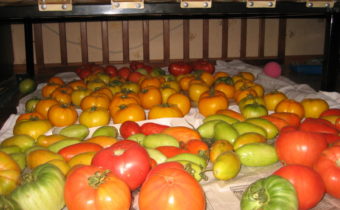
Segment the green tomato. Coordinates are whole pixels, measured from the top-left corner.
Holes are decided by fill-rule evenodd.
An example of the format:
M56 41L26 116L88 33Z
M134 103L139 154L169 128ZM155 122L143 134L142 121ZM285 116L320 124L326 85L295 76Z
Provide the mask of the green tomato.
M241 210L274 210L272 209L279 210L298 210L298 201L296 192L294 186L287 180L279 176L271 175L271 176L264 178L258 180L250 185L242 195L241 204Z
M214 177L220 180L228 180L233 178L237 176L241 168L241 163L238 157L234 152L230 151L226 151L218 156L218 158L214 161L213 166L213 171Z
M0 195L0 209L5 210L13 210L20 209L20 206L12 199L11 198L9 195Z
M268 115L268 111L266 107L263 105L255 103L256 104L248 104L244 106L241 110L242 115L247 119L250 118L260 117L263 116Z
M34 80L30 78L27 78L20 81L19 85L19 89L20 93L24 94L24 95L28 94L32 92L36 89L37 85L37 84Z
M242 146L236 150L236 152L239 157L242 164L246 166L256 166L254 167L261 166L267 166L276 163L278 160L278 156L276 152L275 147L266 143L256 142L257 143L252 143Z
M14 190L11 195L12 199L20 205L21 209L25 210L32 209L38 209L59 210L63 208L65 204L63 196L64 192L65 177L62 173L56 166L49 164L44 164L35 168L32 172L25 175L24 178L23 184Z
M32 98L26 101L25 106L25 112L29 113L30 112L34 112L35 108L37 104L40 100L39 98L35 97Z

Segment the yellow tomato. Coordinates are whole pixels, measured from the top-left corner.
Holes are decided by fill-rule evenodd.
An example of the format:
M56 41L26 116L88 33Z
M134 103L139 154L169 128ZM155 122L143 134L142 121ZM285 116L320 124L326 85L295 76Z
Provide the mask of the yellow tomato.
M110 120L110 114L109 110L104 108L98 107L92 107L90 108L85 110L80 114L79 119L79 123L84 125L88 127L89 128L99 126L103 126L108 124Z
M77 155L76 155L73 157L68 161L68 165L72 168L77 165L91 165L91 162L93 158L96 153L97 152L83 152L85 153L81 153Z
M176 90L170 87L164 87L166 88L161 88L162 99L162 103L166 103L169 97L173 94L177 92Z
M85 140L84 142L88 142L95 143L100 145L104 148L108 147L112 145L118 141L116 138L108 136L96 136Z
M152 119L165 118L170 117L168 118L175 117L183 117L183 116L182 112L178 109L178 107L174 105L165 104L161 104L159 105L153 106L150 110L148 114L148 119Z
M274 110L278 103L285 99L287 99L287 97L283 92L277 91L271 91L273 92L266 93L263 98L264 98L265 105L267 109L271 111Z
M61 172L65 175L67 174L70 169L70 167L68 163L64 160L56 159L54 159L47 162L47 163L51 164L55 166L60 169Z
M211 145L209 153L209 158L212 163L215 162L215 161L219 155L227 151L232 151L233 149L233 147L231 143L225 140L224 140L218 139L220 140L217 140Z
M27 166L31 169L32 169L40 165L48 162L55 159L64 160L64 158L60 155L49 150L45 149L36 149L38 150L31 151L27 156Z
M306 119L308 117L315 118L319 118L320 114L325 111L329 109L329 107L328 103L324 100L320 98L306 98L302 100L301 103L304 109Z
M68 137L58 134L53 134L51 135L40 135L37 139L37 140L36 144L40 146L46 147L50 146L50 145L55 143Z
M167 103L169 104L173 104L177 106L181 111L183 115L183 116L189 113L191 107L191 103L189 97L181 93L174 93L168 98Z
M189 98L193 101L197 103L201 95L205 92L209 90L209 86L206 84L202 82L197 83L195 82L190 84L188 90Z
M301 103L298 102L293 99L284 99L276 106L275 111L276 112L284 112L293 113L299 116L300 120L301 119L303 118L305 113L304 112L304 108Z
M114 123L122 123L129 120L134 121L139 121L147 119L143 108L138 104L128 104L126 105L121 105L119 110L114 113L113 114L112 118Z

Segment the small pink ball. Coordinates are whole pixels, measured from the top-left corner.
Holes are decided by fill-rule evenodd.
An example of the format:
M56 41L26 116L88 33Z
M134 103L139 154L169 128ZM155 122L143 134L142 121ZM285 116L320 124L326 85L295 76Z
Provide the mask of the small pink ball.
M282 71L280 64L279 64L276 62L268 62L264 67L263 72L267 75L271 77L272 77L276 78L280 76Z

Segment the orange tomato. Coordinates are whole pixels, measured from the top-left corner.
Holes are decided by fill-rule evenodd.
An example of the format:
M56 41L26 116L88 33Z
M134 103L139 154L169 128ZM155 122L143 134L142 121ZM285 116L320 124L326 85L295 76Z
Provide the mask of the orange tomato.
M85 140L84 141L84 142L88 142L95 143L100 145L104 148L106 148L112 145L118 141L116 138L109 136L97 136L89 138Z
M70 82L66 85L72 88L73 90L77 90L82 88L86 88L86 83L82 80L74 80Z
M110 114L108 109L106 108L100 107L96 107L94 106L92 107L82 111L79 117L79 123L84 125L88 127L89 128L99 126L103 126L108 124L110 120Z
M237 74L241 76L241 77L251 81L254 81L255 79L254 73L253 75L251 72L240 72Z
M26 160L27 160L27 164L28 168L32 169L38 166L48 162L52 160L58 159L59 160L64 160L64 158L60 155L49 150L45 149L38 149L28 153Z
M218 91L215 91L211 90L213 91L208 91L202 94L198 102L198 112L204 116L208 116L214 114L219 110L223 109L227 109L229 104L228 100L222 92Z
M51 83L51 84L48 83L42 87L41 92L42 97L46 98L49 97L50 97L50 96L54 90L55 90L62 85L56 84Z
M287 99L287 97L283 92L277 91L271 91L273 92L266 93L263 98L264 98L265 105L267 109L271 111L274 110L278 103L285 99Z
M148 119L153 119L177 117L183 117L183 113L179 110L177 106L168 104L158 104L160 105L156 105L151 108L148 114Z
M85 88L80 88L75 90L74 90L71 95L71 100L72 104L77 105L75 106L80 106L80 104L83 98L91 94L92 90Z
M63 104L56 104L51 107L48 112L48 117L47 117L52 124L53 125L58 127L62 127L67 126L74 124L77 120L78 119L78 115L76 110L74 106L71 106Z
M168 87L172 88L176 90L176 92L179 92L180 91L180 87L178 82L176 81L164 81L166 82L162 83L161 87L163 88Z
M93 95L89 94L91 95L86 96L81 100L80 105L81 109L84 110L88 109L92 107L101 107L106 109L109 108L110 103L110 99L105 95L103 94L99 94Z
M232 151L233 150L233 146L230 142L225 140L217 139L211 146L209 150L209 160L213 163L214 163L218 156L223 153L228 151Z
M237 103L238 103L244 98L250 95L257 96L257 95L256 91L250 88L245 88L247 89L242 89L235 91L235 95L234 98L236 102Z
M330 108L329 107L328 102L320 98L304 98L301 102L302 105L304 109L306 119L307 118L311 117L312 118L319 118L321 114L322 113Z
M53 92L50 96L56 100L60 103L65 104L71 104L72 102L71 94L72 90L70 87L71 91L71 92L68 90L64 88L60 88L62 87L58 88L54 91Z
M149 109L154 106L162 103L162 95L160 89L157 88L152 86L150 86L141 90L141 91L139 94L140 101L141 105L144 109Z
M284 112L293 113L299 116L299 117L301 120L304 116L304 108L302 104L297 101L293 99L285 99L278 103L275 109L275 112Z
M191 107L191 103L189 97L181 93L175 93L170 96L169 97L167 101L168 104L173 104L177 106L181 111L183 115L183 116L189 113Z
M171 136L175 138L178 142L182 142L185 144L188 142L193 139L197 139L201 140L201 137L199 133L195 130L191 128L182 126L174 126L166 128L160 133L171 135L169 136Z
M110 101L111 99L112 101L113 95L113 94L111 90L107 87L102 87L98 89L97 89L91 93L91 95L95 95L100 94L98 95L102 94L108 97Z
M214 76L211 74L207 72L204 71L200 73L199 79L206 83L209 87L214 83Z
M223 92L228 99L233 99L234 97L235 91L235 87L232 85L231 85L224 83L218 83L214 85L214 88L215 90Z
M147 87L154 86L152 87L160 88L162 83L162 81L157 77L147 77L143 79L140 83L140 85L141 89L145 89Z
M126 105L122 105L118 111L114 113L113 114L112 118L114 123L122 123L129 120L132 121L139 121L147 119L143 108L138 104L128 104Z
M254 83L254 84L249 87L254 90L257 94L257 96L262 97L263 97L264 93L264 89L262 85Z
M48 111L50 108L52 106L56 104L60 104L59 103L57 100L49 98L45 98L47 99L41 99L37 104L35 108L35 111L41 114L46 118L44 119L47 119L47 115Z
M183 147L191 153L195 154L204 155L207 157L208 157L209 153L209 149L208 145L204 141L196 139L191 139L193 140L189 140Z
M36 119L46 119L41 113L35 112L31 112L29 113L24 113L19 115L16 121L17 122L19 122L21 120L27 120L35 118Z
M111 116L121 108L119 107L123 105L134 104L139 104L139 97L137 101L136 97L122 94L119 94L115 95L109 105L109 109Z
M189 89L190 82L196 78L192 75L188 75L181 77L179 80L179 85L181 89L181 90L186 91Z
M218 114L223 114L230 117L234 118L240 121L244 121L245 120L244 116L240 113L236 111L229 109L223 109L219 110L215 113Z
M58 134L54 134L50 135L40 135L37 139L36 144L40 146L47 147L59 141L67 138L68 137Z
M48 83L59 84L60 85L64 85L65 83L61 77L54 76L48 79Z
M213 74L214 78L214 82L215 81L219 78L222 77L229 77L230 75L226 72L215 72L214 76Z

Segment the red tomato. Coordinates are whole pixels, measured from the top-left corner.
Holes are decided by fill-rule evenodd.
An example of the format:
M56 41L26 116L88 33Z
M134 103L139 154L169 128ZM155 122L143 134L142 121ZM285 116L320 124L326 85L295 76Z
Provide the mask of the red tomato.
M305 120L300 124L299 129L312 132L325 133L331 134L338 135L338 131L332 123L324 119L314 118L305 118Z
M188 150L190 153L202 155L206 155L207 158L209 155L209 149L208 145L204 141L195 139L193 139L189 141L184 145L184 148Z
M185 210L204 210L206 206L205 196L203 191L200 185L194 178L194 177L182 169L176 168L163 167L162 169L158 169L158 165L155 168L151 170L150 174L143 184L141 188L138 201L140 210L168 209ZM157 170L154 172L152 171Z
M175 146L162 146L155 148L159 151L168 158L169 158L182 153L188 153L190 152L184 149L180 148L179 148Z
M323 150L327 148L327 143L325 139L321 134L303 131L298 130L294 131L281 132L276 141L275 147L280 161L286 164L299 164L312 167L314 163L318 158L318 157Z
M201 70L209 73L212 74L215 72L215 66L211 63L207 61L201 60L197 61L196 61L191 65L193 66L193 70Z
M131 190L134 190L140 186L144 181L150 169L150 158L146 150L140 145L136 142L129 140L123 140L114 144L110 147L104 149L96 153L92 160L92 165L99 166L112 171L116 176L120 178L127 183Z
M325 187L323 182L319 174L312 169L312 168L300 165L287 165L277 170L274 174L280 176L289 180L293 185L297 193L299 205L299 209L302 210L309 209L315 206L320 202L324 195L325 191Z
M141 133L145 134L143 135L147 135L161 133L164 129L169 127L168 125L164 125L156 123L150 122L148 122L141 125Z
M96 152L101 150L103 148L99 144L87 142L82 142L80 143L75 144L65 147L57 152L59 153L58 154L62 155L67 162L69 160L76 155L87 152Z
M340 170L339 163L338 163L340 159L340 146L333 146L323 151L314 165L314 169L319 173L324 183L326 188L326 192L333 196L337 198L340 198Z
M84 79L90 75L91 73L91 71L89 67L87 66L82 66L78 68L75 70L75 71L78 76L82 79Z
M139 82L141 78L143 78L144 75L142 73L138 72L131 72L128 77L128 81L134 82L137 83Z
M99 167L93 166L77 166L70 171L67 177L65 185L64 197L67 209L72 210L89 210L112 209L118 210L129 209L131 205L131 193L129 188L125 182L115 176L113 173Z
M325 110L322 114L321 112L320 117L335 115L336 115L340 116L340 108L332 108L327 110Z
M118 71L116 67L112 65L107 65L104 70L104 72L111 76L112 77L114 77L118 75Z
M137 123L134 121L126 121L122 123L119 129L120 133L121 136L125 139L132 135L139 133L142 133L141 128L138 123Z
M145 64L144 66L144 63L136 61L131 61L129 67L130 65L130 69L133 71L134 71L140 68L144 68Z
M192 72L192 66L190 64L183 62L174 62L176 63L171 63L169 66L169 73L175 76L176 76L184 74L188 74Z
M119 76L124 79L127 80L129 75L131 71L128 67L123 67L119 69L118 72L118 76Z

